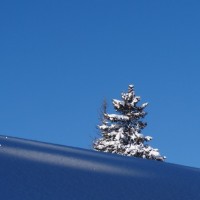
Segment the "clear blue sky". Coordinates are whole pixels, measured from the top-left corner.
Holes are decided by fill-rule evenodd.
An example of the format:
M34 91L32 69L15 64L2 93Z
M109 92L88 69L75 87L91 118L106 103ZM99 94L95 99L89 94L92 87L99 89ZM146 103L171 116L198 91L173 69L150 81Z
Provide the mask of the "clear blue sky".
M141 96L143 102L149 102L147 110L149 114L146 118L148 125L143 134L153 136L154 140L149 143L152 147L160 149L161 154L166 155L169 162L197 167L200 167L200 121L200 2L196 0L163 1L113 0L75 0L71 1L61 0L41 0L27 1L1 0L0 5L0 118L0 134L4 135L20 137L82 148L91 148L92 139L97 136L98 113L102 100L106 97L112 112L111 98L120 98L120 93L127 90L128 84L133 83L136 89L136 94Z

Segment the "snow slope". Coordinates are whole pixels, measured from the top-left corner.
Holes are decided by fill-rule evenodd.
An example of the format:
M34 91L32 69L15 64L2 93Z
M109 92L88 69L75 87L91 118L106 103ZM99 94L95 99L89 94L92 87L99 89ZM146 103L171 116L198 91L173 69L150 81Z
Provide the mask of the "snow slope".
M128 200L167 200L171 199L176 200L200 200L200 169L193 168L161 162L121 156L68 147L15 138L0 136L0 198L4 200L96 200L119 200L123 199Z

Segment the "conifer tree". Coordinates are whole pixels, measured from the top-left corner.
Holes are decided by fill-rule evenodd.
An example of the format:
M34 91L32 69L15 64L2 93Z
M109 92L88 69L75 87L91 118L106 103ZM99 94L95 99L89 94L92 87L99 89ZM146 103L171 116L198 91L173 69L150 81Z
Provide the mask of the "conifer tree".
M160 161L164 161L166 157L165 156L161 156L158 150L153 148L146 143L153 139L149 136L145 136L141 133L142 129L146 127L147 123L142 121L146 114L147 114L144 110L149 103L144 103L138 107L138 102L140 101L140 97L135 95L134 87L133 85L129 85L127 93L121 93L122 100L113 99L113 105L115 109L118 114L108 114L106 110L106 104L104 101L103 110L103 118L101 121L101 125L98 125L98 129L100 130L102 137L94 141L93 146L95 150L129 156L139 157L147 159L151 159Z

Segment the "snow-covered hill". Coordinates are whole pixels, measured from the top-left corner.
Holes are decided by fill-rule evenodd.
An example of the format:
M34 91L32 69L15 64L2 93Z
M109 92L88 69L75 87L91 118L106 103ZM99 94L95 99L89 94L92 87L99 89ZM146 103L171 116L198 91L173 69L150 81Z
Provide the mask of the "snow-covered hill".
M0 138L0 198L3 200L91 200L139 200L200 200L200 169L193 168L161 162L130 157L126 157L87 150L50 144L2 136Z

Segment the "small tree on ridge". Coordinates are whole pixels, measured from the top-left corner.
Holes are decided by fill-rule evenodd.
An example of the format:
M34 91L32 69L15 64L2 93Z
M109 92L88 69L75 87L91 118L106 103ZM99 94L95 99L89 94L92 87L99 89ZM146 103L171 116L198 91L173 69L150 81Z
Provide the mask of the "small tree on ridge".
M106 110L106 104L104 101L103 110L103 117L101 121L101 125L98 125L98 129L100 130L102 137L94 141L93 146L95 150L129 156L139 157L147 159L151 159L160 161L164 161L166 157L165 156L161 156L158 150L153 148L145 143L153 139L149 136L145 136L141 133L142 129L146 127L147 123L142 121L141 119L144 118L147 113L144 110L148 103L144 103L140 106L137 105L140 100L140 97L135 95L134 87L133 85L129 85L127 93L121 93L122 100L113 99L113 105L115 109L119 114L108 114Z

